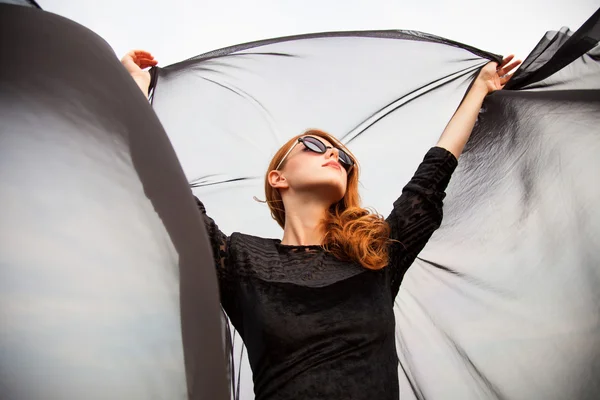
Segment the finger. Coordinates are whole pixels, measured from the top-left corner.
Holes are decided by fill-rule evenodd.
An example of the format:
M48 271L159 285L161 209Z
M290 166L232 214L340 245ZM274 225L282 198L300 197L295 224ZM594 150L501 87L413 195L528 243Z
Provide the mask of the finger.
M498 74L499 76L503 76L506 75L512 71L521 64L521 61L520 60L516 60L509 64L498 70Z
M515 56L513 54L509 54L511 55L506 56L502 61L499 67L500 68L502 68L508 64Z
M509 74L500 78L500 82L502 87L511 79L514 74Z
M505 67L504 68L504 69L507 73L512 71L516 68L521 65L522 61L521 60L517 60L515 61L514 61Z
M144 58L153 59L154 57L148 52L141 50L132 50L126 54L123 58L129 57L135 61L139 58Z
M139 66L141 69L144 69L149 67L152 67L157 65L157 62L152 62L154 63L140 63Z
M501 76L505 74L506 73L504 69L509 62L514 58L514 55L508 55L510 56L506 56L498 66L497 69L497 73Z
M149 61L155 60L154 59L154 58L151 54L147 53L136 53L135 58L138 62Z
M506 64L504 64L499 67L497 71L500 76L505 75L510 72L519 65L521 64L521 60L516 60Z
M145 56L143 56L135 55L132 59L135 64L141 67L143 65L155 62L158 62L153 58L149 58Z
M139 58L137 59L139 63L155 63L158 61L154 59L153 58L149 59L150 58Z
M137 50L132 50L130 51L125 55L133 58L137 57L136 56Z

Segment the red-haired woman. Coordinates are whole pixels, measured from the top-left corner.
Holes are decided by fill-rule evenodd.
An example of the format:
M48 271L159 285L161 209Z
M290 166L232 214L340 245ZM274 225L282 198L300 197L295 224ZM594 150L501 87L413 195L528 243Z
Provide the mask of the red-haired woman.
M245 342L253 375L256 399L398 400L399 394L393 304L404 274L442 221L442 203L446 189L459 157L470 135L485 96L503 87L510 78L507 73L520 64L509 56L499 66L492 62L483 68L435 146L428 151L413 177L395 202L392 213L385 219L361 207L358 191L359 168L353 155L335 137L318 130L311 130L289 140L273 157L265 177L266 198L272 216L283 229L282 240L263 238L237 233L228 236L221 232L198 200L212 244L223 307ZM157 63L148 52L132 52L124 57L123 63L146 94L150 78L143 68Z

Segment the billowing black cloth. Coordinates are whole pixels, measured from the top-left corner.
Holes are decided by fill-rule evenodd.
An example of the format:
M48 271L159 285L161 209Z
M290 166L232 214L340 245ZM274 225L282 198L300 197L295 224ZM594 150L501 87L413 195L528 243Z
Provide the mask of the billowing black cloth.
M532 52L508 88L487 97L471 139L448 188L443 223L406 274L396 300L397 342L401 398L406 399L567 399L597 399L600 395L600 253L600 215L595 204L600 204L600 122L600 50L597 46L600 13L596 13L579 31L549 32ZM272 155L288 138L309 128L321 128L336 135L353 150L362 166L362 196L365 204L385 215L427 148L434 144L481 67L498 56L414 31L330 33L290 37L241 45L212 52L155 71L153 105L176 150L193 190L225 233L239 231L260 237L277 237L281 230L268 216L268 207L252 201L253 196L262 197L262 178ZM240 398L253 398L246 358L235 360L242 372Z
M0 3L4 3L13 5L17 5L21 6L30 7L40 8L38 4L35 1L31 0L0 0Z
M0 4L0 219L0 399L15 400L199 399L224 400L228 394L216 279L206 233L177 158L154 112L106 43L95 34L72 21L33 8Z
M227 237L207 214L201 200L196 200L205 219L215 258L222 303L226 312L247 346L249 361L252 367L256 400L324 399L366 399L395 400L399 397L395 336L394 301L404 274L441 222L444 191L457 164L456 157L444 149L435 146L429 151L412 179L403 190L387 220L391 229L390 263L381 270L369 270L354 262L343 261L324 251L321 246L293 246L281 244L280 240L263 238L237 233Z
M224 399L224 368L220 351L215 278L199 216L168 141L143 97L102 41L79 25L39 10L0 4L0 349L0 394L11 399L109 399L186 398L186 380L192 398ZM600 79L599 18L598 12L579 31L550 33L540 42L508 89L487 98L472 138L447 191L443 223L405 275L395 306L401 398L595 399L599 397L600 343L600 248L599 179ZM280 232L264 207L250 199L262 193L260 178L273 152L289 137L311 126L328 130L346 141L361 161L363 202L386 214L404 183L451 116L479 68L494 55L416 32L386 31L324 34L272 40L220 50L156 71L154 107L198 196L226 234L236 230L259 236L277 236ZM242 360L241 398L253 398L249 374Z

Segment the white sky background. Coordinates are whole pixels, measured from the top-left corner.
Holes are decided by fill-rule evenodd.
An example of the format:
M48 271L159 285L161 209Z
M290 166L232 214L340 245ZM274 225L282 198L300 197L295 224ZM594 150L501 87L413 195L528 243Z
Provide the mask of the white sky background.
M546 31L568 26L574 31L600 7L600 0L574 0L552 3L547 0L517 0L497 1L457 0L453 1L429 0L192 0L169 1L165 0L105 0L96 2L77 0L37 0L42 8L74 20L91 29L104 38L120 57L130 49L139 48L151 51L163 66L215 49L245 42L295 34L347 30L410 29L433 34L499 54L513 53L523 60Z

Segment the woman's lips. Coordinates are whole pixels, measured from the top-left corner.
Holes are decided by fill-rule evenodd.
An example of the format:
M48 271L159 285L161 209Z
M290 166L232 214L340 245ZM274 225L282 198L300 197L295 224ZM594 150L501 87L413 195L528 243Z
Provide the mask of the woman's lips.
M341 165L338 162L334 161L330 161L326 163L322 166L324 167L328 166L329 167L333 167L337 169L341 169Z

